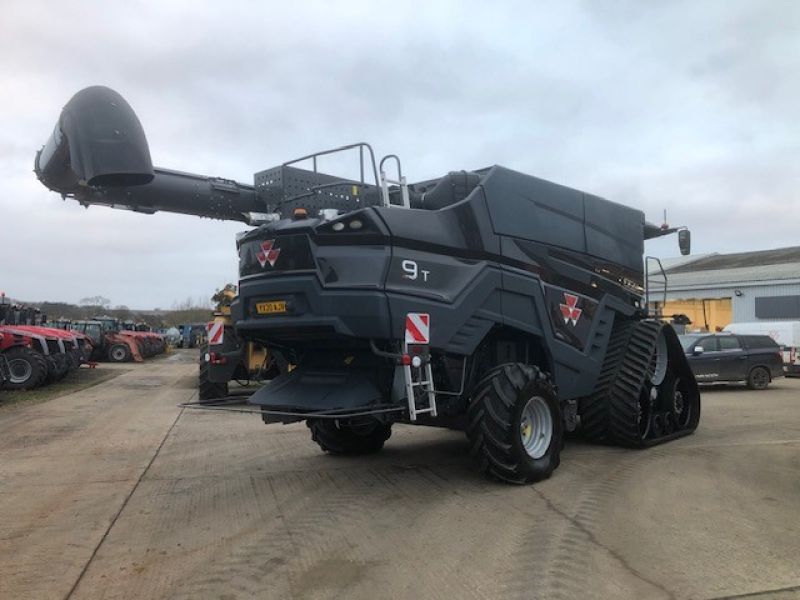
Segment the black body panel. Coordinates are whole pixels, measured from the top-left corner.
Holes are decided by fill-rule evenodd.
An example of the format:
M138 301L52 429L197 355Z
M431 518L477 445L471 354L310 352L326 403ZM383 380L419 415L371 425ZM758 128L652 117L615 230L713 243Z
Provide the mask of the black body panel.
M296 412L313 412L327 410L331 411L360 409L381 401L384 392L373 382L373 377L359 369L327 369L323 370L307 369L295 369L272 380L268 387L262 388L249 398L249 404L268 407L273 410L284 410Z
M601 366L615 314L630 317L639 309L644 218L641 212L496 166L486 171L467 196L436 211L373 206L327 222L317 219L281 220L258 228L240 239L241 283L240 298L233 309L237 330L243 337L298 355L317 347L366 348L370 340L387 344L403 339L406 313L423 312L431 315L431 349L453 355L471 355L491 332L501 328L537 339L564 399L590 394ZM285 302L285 313L258 315L257 302ZM361 221L357 232L347 226L354 219Z

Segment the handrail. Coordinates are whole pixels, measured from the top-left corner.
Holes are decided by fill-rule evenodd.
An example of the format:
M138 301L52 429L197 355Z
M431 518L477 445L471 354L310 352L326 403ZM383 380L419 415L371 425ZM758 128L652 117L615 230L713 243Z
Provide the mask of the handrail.
M666 305L668 286L668 278L661 262L659 258L654 256L645 256L645 309L649 312L650 290L650 272L649 265L651 260L655 261L658 265L659 269L664 280L662 307Z
M364 170L364 149L366 148L369 152L372 165L373 174L376 186L379 186L379 180L374 151L368 143L360 142L306 155L283 163L283 166L289 166L307 160L312 159L313 163L313 171L317 173L317 158L321 156L333 154L357 148L359 149L360 175L360 179L361 183L365 183Z

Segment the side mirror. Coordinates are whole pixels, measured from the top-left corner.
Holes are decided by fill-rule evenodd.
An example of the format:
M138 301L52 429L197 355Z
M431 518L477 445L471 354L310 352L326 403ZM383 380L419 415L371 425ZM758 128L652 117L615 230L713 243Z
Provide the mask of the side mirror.
M693 351L693 355L698 356L703 354L704 352L704 348L701 346L695 346L694 350Z
M681 254L685 256L690 254L691 248L691 232L687 229L682 229L678 231L678 242Z

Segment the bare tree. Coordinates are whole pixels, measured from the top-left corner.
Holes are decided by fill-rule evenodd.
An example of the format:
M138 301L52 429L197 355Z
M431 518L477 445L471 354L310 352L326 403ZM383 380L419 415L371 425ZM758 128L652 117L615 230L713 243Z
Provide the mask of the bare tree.
M101 307L99 308L109 309L112 300L100 295L85 297L80 300L80 305L84 306Z

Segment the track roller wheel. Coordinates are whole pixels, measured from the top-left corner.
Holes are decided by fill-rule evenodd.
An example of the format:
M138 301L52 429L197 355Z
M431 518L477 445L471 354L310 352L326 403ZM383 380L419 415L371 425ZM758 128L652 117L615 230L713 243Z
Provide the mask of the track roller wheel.
M664 415L664 431L666 435L672 434L675 430L675 424L676 422L674 413L669 412Z
M652 427L652 432L655 437L659 437L663 435L665 430L664 423L664 418L663 414L656 414L653 416Z
M471 443L472 453L478 460L479 469L488 477L515 484L527 484L548 478L560 463L560 451L563 444L563 421L555 390L547 374L536 367L512 362L493 369L475 386L468 412L467 436Z

